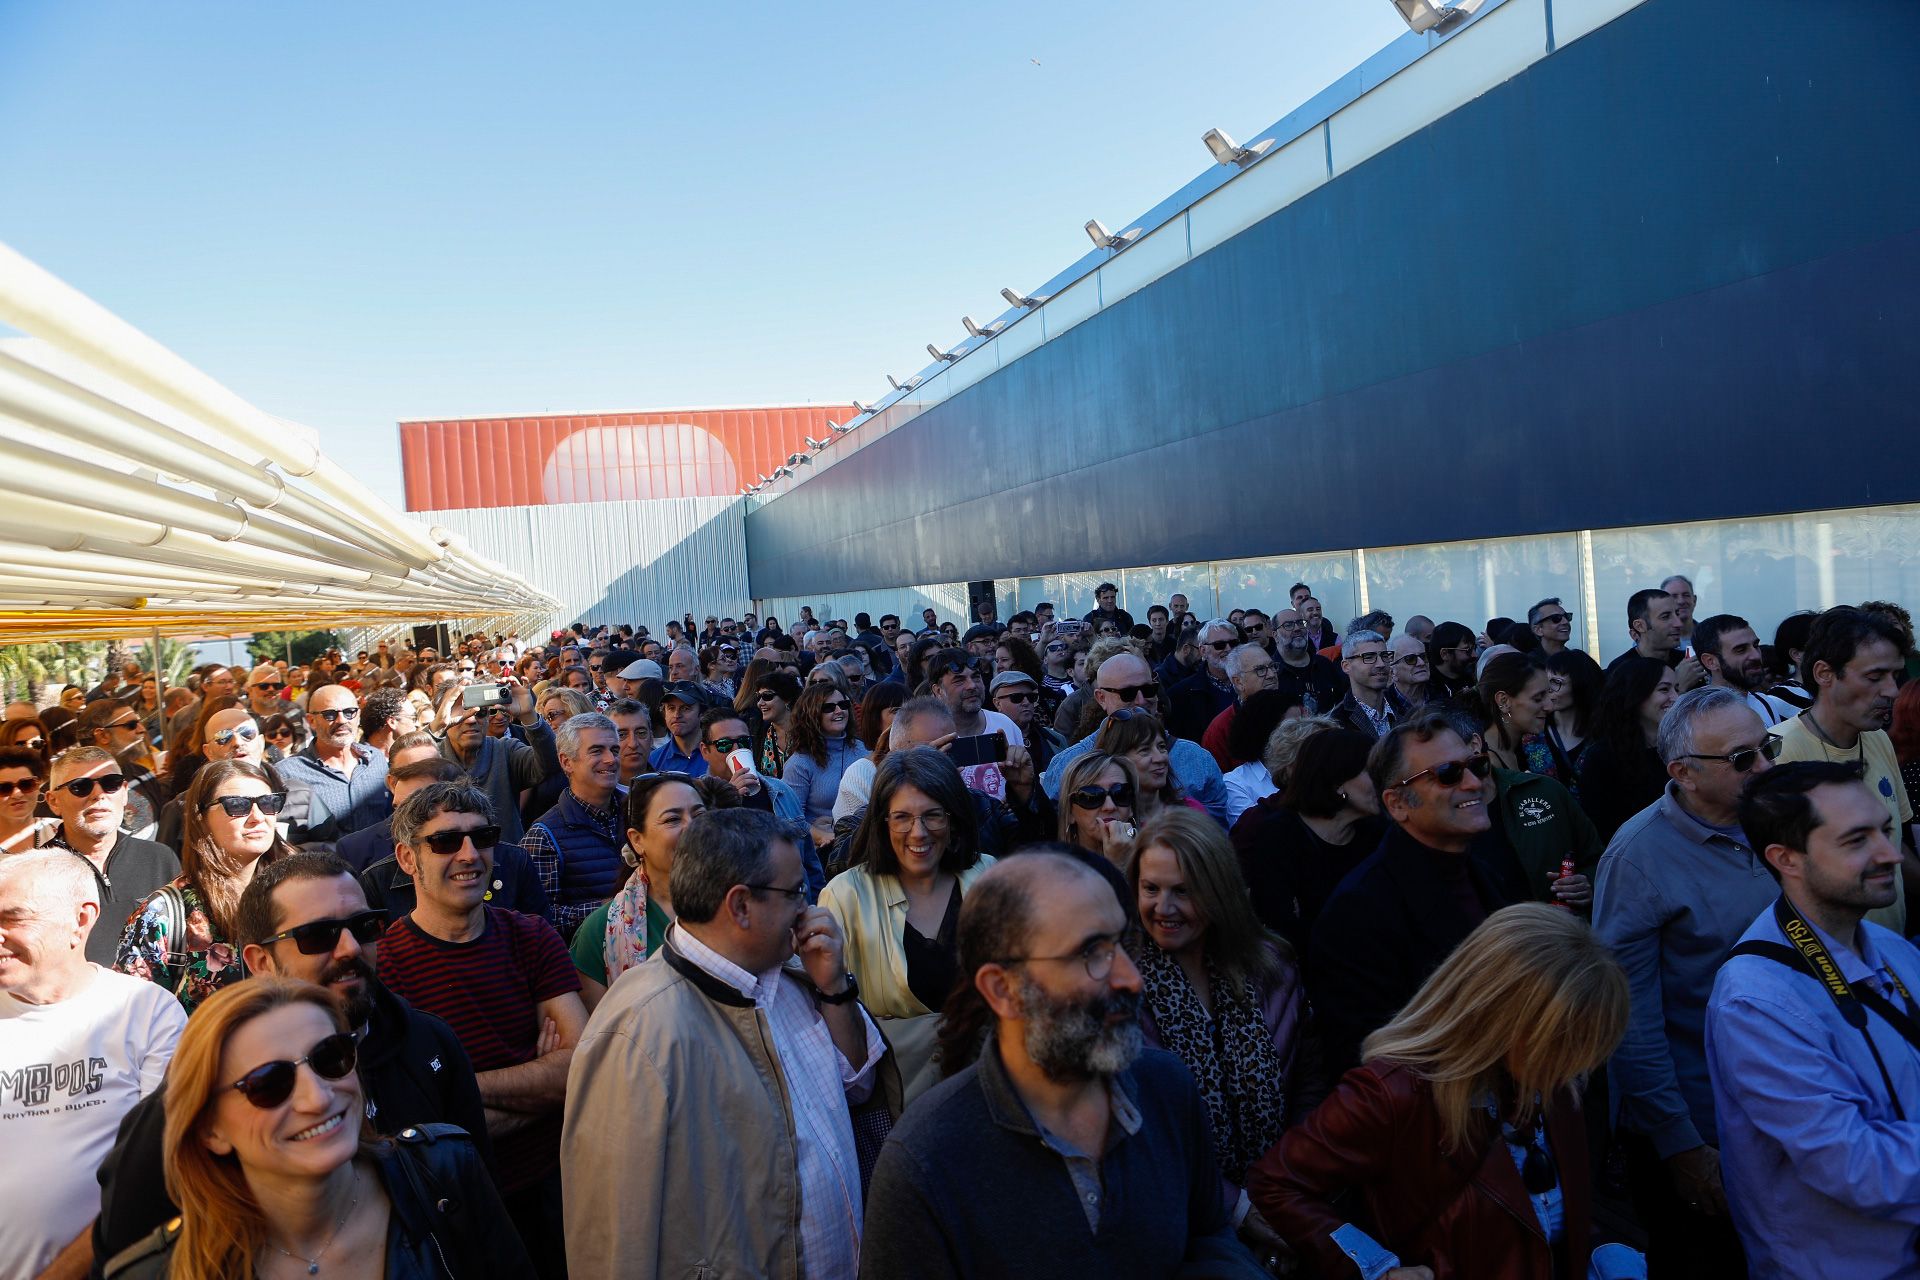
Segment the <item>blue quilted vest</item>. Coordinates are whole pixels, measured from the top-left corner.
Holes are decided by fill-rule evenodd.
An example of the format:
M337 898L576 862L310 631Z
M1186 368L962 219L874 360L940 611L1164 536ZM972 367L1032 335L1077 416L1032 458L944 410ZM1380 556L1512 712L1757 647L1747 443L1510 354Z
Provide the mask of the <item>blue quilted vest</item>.
M547 833L561 857L559 888L553 904L599 903L613 896L625 868L616 837L609 837L594 825L585 807L569 789L562 793L557 803L535 823ZM617 829L625 806L625 791L617 789L612 803Z

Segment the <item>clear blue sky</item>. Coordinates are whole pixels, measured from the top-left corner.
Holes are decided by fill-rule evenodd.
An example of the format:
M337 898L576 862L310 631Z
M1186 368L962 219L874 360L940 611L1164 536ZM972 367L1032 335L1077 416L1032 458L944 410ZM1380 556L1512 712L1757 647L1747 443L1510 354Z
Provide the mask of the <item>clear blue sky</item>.
M1133 0L950 4L296 4L0 0L0 237L266 409L317 428L329 453L398 505L398 418L865 398L925 363L924 343L958 341L961 313L997 314L999 286L1030 289L1087 250L1081 223L1095 216L1117 229L1206 167L1200 133L1214 125L1245 141L1405 30L1386 0L1274 0L1182 6Z

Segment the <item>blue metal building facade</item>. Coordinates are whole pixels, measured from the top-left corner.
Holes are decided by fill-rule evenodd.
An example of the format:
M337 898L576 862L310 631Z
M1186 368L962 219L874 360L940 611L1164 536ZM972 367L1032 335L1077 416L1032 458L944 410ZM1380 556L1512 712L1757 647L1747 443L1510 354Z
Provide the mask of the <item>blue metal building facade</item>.
M1920 502L1920 24L1895 0L1840 0L1816 7L1773 0L1650 0L845 457L745 518L752 595L768 599L1099 569Z

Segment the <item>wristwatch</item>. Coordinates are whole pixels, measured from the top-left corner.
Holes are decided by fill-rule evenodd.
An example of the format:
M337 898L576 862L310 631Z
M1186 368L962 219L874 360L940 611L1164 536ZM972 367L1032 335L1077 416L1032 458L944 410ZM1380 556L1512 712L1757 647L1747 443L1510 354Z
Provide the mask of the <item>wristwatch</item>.
M846 973L846 985L843 991L836 995L829 995L815 988L816 998L822 1003L836 1006L845 1004L857 998L859 989L855 974L849 969Z

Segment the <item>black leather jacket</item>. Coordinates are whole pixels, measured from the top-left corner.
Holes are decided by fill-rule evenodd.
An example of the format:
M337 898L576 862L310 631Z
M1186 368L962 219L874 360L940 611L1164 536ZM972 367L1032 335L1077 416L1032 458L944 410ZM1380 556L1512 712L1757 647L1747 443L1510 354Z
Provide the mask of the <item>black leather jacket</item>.
M436 1124L410 1128L370 1149L391 1204L384 1273L386 1280L475 1280L532 1275L532 1265L470 1137L457 1126ZM182 1221L176 1218L146 1239L107 1262L108 1280L166 1280Z

